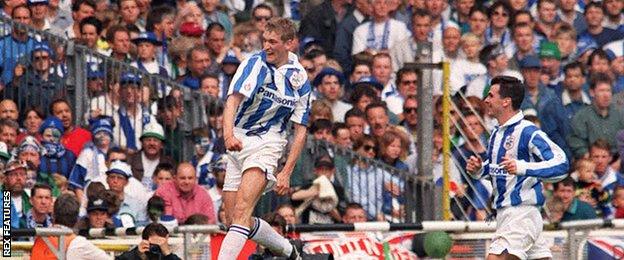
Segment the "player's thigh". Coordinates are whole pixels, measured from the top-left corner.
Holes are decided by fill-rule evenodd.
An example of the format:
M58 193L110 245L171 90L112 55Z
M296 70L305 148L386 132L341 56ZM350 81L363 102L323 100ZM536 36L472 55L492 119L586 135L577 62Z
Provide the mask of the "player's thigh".
M238 192L236 192L236 202L234 208L233 222L239 222L250 217L254 208L263 192L267 182L266 173L259 168L254 167L244 170Z

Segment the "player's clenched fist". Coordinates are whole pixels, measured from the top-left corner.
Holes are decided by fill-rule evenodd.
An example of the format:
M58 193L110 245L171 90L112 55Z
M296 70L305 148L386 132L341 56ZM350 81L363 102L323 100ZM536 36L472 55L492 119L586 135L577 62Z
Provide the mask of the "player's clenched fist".
M228 151L238 151L242 150L242 143L240 140L233 136L229 136L231 137L225 138L225 146Z
M482 161L479 157L475 156L472 156L468 159L466 167L467 172L473 174L479 170L482 166Z

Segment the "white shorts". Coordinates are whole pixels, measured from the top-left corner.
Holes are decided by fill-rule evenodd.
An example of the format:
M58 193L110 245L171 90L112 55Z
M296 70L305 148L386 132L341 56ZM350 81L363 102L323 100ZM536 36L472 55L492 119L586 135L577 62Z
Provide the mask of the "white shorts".
M270 191L276 183L276 179L274 175L280 158L287 143L287 139L276 133L269 132L261 136L246 136L245 130L234 128L234 136L241 141L243 147L241 151L227 151L226 162L227 163L223 191L237 191L241 183L242 175L247 169L254 168L260 168L266 174L267 182L264 192Z
M512 206L498 210L496 218L497 224L497 229L494 237L490 245L488 253L497 255L502 254L505 250L509 253L521 259L553 258L546 240L542 237L543 221L539 209L535 206Z

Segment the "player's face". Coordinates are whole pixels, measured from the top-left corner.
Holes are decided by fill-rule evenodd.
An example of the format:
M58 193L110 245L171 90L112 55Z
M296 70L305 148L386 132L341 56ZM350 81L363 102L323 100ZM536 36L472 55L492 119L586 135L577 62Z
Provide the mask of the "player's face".
M281 33L271 31L267 31L263 33L264 42L263 40L263 48L266 53L267 62L277 65L281 65L288 61L288 52L290 44L292 44L293 40L289 40L285 42L281 39Z
M501 113L503 104L506 100L501 98L499 92L500 87L498 84L494 84L496 85L491 86L490 90L484 102L486 106L488 114L493 117L496 118Z

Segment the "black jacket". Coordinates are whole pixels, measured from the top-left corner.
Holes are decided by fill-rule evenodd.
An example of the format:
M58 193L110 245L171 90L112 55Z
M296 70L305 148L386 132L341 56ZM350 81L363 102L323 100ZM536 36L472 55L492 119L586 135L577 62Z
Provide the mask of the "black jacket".
M140 256L140 252L138 250L138 246L114 258L117 260L143 260ZM166 256L159 255L155 255L148 252L146 254L148 260L180 260L182 259L173 253L172 253Z

